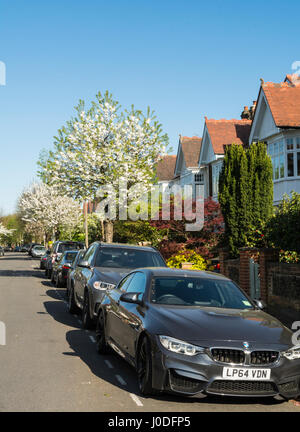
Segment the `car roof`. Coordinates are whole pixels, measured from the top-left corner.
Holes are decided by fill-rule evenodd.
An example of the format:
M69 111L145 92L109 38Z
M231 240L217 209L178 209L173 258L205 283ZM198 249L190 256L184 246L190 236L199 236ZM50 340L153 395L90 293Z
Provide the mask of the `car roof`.
M207 278L221 280L231 280L221 274L208 271L192 270L173 269L166 267L150 267L148 268L139 268L134 271L142 271L149 274L154 277L178 277Z
M155 247L149 246L143 246L130 244L122 243L106 243L98 241L97 241L93 243L99 244L99 245L104 248L106 247L123 248L137 250L151 251L158 252L158 251Z

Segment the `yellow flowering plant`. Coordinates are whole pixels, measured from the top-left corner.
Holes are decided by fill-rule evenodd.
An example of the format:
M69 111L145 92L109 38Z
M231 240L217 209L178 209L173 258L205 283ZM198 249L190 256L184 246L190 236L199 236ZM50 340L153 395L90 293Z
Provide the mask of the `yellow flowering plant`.
M196 253L197 252L186 250L181 250L176 254L170 257L167 261L167 265L171 268L181 268L183 263L188 262L193 264L192 269L193 270L205 270L207 269L207 265L204 259L201 255Z

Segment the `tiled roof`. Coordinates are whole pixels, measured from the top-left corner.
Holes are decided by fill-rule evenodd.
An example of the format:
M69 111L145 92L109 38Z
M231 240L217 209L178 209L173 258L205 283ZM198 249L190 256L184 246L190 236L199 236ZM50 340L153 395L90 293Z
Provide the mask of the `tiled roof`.
M156 167L158 180L161 181L166 181L170 180L174 178L174 173L176 161L176 156L174 155L166 155L158 162Z
M196 167L198 166L198 161L200 153L201 148L202 138L196 137L189 137L184 136L180 137L181 146L184 157L185 163L187 168Z
M285 82L279 83L274 83L270 82L262 83L262 88L265 95L273 117L277 127L300 127L300 81L299 76L291 75L287 75Z
M213 148L215 154L224 154L224 146L234 144L247 145L249 138L252 120L241 120L233 119L229 120L223 119L217 120L204 118L208 132L209 133Z

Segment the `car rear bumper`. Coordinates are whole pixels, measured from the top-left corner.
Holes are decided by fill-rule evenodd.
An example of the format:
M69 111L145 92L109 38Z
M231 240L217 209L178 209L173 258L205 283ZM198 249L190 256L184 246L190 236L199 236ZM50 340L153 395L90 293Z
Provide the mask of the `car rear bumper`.
M231 365L226 364L221 364L215 361L208 355L204 353L191 357L184 355L170 352L159 346L156 342L152 357L152 385L157 390L170 392L188 396L194 396L202 393L227 396L250 397L267 397L280 395L286 398L294 398L300 395L300 360L293 360L281 359L273 365L262 366L262 368L271 368L271 376L269 380L260 381L224 379L222 376L223 368Z

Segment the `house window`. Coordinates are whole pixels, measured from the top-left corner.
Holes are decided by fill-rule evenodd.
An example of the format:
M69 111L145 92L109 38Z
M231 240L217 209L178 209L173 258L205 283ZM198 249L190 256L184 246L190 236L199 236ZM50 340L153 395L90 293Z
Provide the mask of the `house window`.
M219 191L219 178L222 166L223 165L219 164L217 165L213 165L212 170L212 194L213 196L217 196Z
M194 175L194 182L197 183L203 183L204 179L203 177L203 173L198 173Z
M300 138L299 137L295 138L286 139L287 162L287 173L288 177L291 177L300 176Z
M284 165L284 144L283 140L272 144L269 144L268 151L269 154L271 158L273 167L273 179L276 180L283 178L284 178L285 174Z

